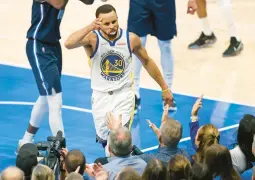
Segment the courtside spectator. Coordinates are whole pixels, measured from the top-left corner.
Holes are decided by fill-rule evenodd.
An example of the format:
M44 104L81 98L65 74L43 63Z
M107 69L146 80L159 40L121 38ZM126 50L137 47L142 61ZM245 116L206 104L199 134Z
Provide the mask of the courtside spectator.
M23 171L16 167L15 167L12 166L7 168L1 173L0 178L2 180L23 180L25 179Z
M37 146L31 143L27 143L22 146L21 147L18 153L16 160L16 166L22 170L24 172L26 180L30 180L31 178L33 168L38 164L37 155L38 157L38 151Z
M167 178L167 169L163 162L160 160L154 158L154 159L151 160L149 164L148 163L142 175L142 180L166 180Z

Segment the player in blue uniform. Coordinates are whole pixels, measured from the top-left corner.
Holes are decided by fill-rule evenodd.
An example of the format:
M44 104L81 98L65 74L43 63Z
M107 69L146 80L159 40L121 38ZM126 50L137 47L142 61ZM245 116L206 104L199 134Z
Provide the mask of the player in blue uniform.
M158 40L158 45L160 49L161 57L161 63L163 72L164 79L170 89L172 85L174 60L172 51L171 50L171 39L177 34L176 23L176 15L175 0L130 0L130 6L128 20L128 31L133 32L139 36L142 42L142 45L145 46L146 42L146 38L148 34L155 36ZM133 58L134 66L134 88L136 96L135 97L136 103L135 107L136 113L140 106L140 92L139 94L140 73L142 65L135 55ZM196 9L196 4L195 0L188 0L188 9L187 13L194 14ZM177 104L173 103L171 109L176 111L176 105Z
M62 106L62 89L61 85L62 57L61 45L59 41L61 37L60 34L60 26L66 4L67 4L68 0L33 0L31 25L27 33L26 53L33 72L40 95L33 108L28 128L25 133L22 139L19 141L18 150L23 144L32 142L33 138L40 126L41 121L46 113L49 112L49 122L52 133L55 136L60 129L62 131L64 137L64 129L61 110ZM95 0L79 0L86 4L92 4Z

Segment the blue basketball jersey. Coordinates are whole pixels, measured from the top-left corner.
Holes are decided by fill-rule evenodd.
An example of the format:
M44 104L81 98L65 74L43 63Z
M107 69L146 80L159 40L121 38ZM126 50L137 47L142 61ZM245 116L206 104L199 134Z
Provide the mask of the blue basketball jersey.
M59 10L53 7L53 6L46 2L42 3L35 2L35 0L33 0L32 10L31 25L27 33L27 38L31 38L42 41L42 42L51 43L57 43L60 39L61 38L60 33L60 24L64 13L64 9Z

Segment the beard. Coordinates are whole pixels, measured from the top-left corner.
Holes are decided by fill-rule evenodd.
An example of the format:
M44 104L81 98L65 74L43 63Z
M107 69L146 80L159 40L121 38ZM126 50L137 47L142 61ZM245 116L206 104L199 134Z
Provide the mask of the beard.
M115 39L117 37L118 33L118 27L117 30L113 32L107 33L106 32L102 30L105 35L107 35L108 39Z

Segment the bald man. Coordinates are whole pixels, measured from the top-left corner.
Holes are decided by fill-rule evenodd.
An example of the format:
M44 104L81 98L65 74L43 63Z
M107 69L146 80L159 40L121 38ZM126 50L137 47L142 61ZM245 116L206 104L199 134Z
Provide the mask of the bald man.
M23 171L22 172L19 168L12 166L14 167L9 167L5 169L2 173L0 177L1 177L0 179L3 180L23 180L25 179Z

